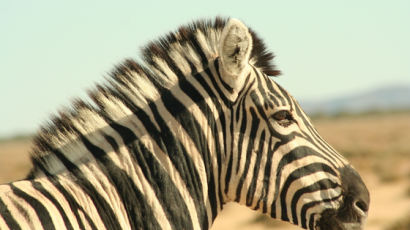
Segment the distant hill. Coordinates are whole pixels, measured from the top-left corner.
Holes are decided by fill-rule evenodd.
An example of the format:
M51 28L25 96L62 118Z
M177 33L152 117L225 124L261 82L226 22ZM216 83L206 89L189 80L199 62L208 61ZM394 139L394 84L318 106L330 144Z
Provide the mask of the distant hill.
M360 113L368 111L404 110L410 109L410 85L396 85L394 86L387 86L361 93L318 101L301 101L300 103L303 109L309 114L326 114L330 115L343 112L350 113Z

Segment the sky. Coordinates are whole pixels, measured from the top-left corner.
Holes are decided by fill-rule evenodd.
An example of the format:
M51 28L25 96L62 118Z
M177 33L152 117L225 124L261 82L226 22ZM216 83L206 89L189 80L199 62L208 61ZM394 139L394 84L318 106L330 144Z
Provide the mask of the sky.
M276 80L299 100L316 100L354 93L386 85L410 84L410 0L397 1L354 0L336 1L318 0L304 1L222 1L218 0L196 1L189 0L159 1L145 1L141 4L136 1L81 1L29 0L23 1L1 0L0 8L0 136L34 132L52 114L65 105L69 105L71 99L78 97L85 98L86 90L91 88L96 83L102 82L115 65L127 58L138 58L140 48L150 41L196 19L211 18L218 16L227 16L240 19L262 37L270 51L275 53L275 63L283 74Z

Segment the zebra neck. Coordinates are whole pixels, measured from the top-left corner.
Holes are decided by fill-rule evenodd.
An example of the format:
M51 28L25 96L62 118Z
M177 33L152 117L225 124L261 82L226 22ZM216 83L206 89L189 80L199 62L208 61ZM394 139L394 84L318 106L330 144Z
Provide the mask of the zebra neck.
M128 217L125 213L122 204L118 202L118 196L110 190L105 191L103 187L98 187L95 181L88 181L88 183L78 183L71 175L61 174L52 178L46 177L19 181L8 184L0 185L0 217L4 222L0 222L1 229L35 229L41 227L44 229L57 229L62 226L66 226L69 229L111 229L120 227L123 229L129 229L129 224ZM93 193L85 191L92 188ZM9 227L3 226L4 223Z
M57 148L49 147L46 155L34 163L37 171L36 177L46 175L49 179L60 183L68 178L77 189L74 195L68 189L64 193L76 200L76 194L94 202L97 210L109 210L117 205L124 206L121 213L125 213L131 226L134 225L154 223L158 219L164 219L158 225L167 229L168 225L175 229L207 229L215 218L218 212L222 209L223 199L219 184L220 176L221 155L223 148L217 126L221 126L220 120L226 118L218 113L214 105L207 104L204 95L201 99L183 96L179 88L175 88L171 91L164 92L164 96L154 102L150 102L144 107L135 107L130 115L121 119L106 121L106 125L98 130L85 134L78 132L75 140ZM131 217L142 212L151 214L152 219L148 222L141 219ZM105 213L108 217L100 219L109 220L103 225L108 225L115 216L116 212L112 210ZM107 190L113 193L110 195L106 194ZM144 230L150 228L144 225ZM184 217L177 214L184 213Z
M123 229L208 229L219 210L217 206L215 189L206 174L206 168L200 156L195 156L194 143L183 140L181 130L175 132L163 130L167 136L173 133L173 137L158 136L157 142L145 135L141 137L135 136L135 141L127 142L126 133L107 133L103 135L109 145L98 145L105 147L98 150L92 141L92 137L81 137L82 144L88 149L88 155L102 150L106 151L106 155L85 161L77 165L69 165L65 161L67 170L52 175L47 172L47 176L38 173L36 178L29 180L21 181L0 187L1 217L4 211L15 216L25 216L24 222L19 221L19 226L29 229L33 226L55 226L70 225L75 229L85 229L87 225L92 229L116 229L119 225ZM64 151L55 149L55 155L64 156ZM107 147L111 144L111 150Z

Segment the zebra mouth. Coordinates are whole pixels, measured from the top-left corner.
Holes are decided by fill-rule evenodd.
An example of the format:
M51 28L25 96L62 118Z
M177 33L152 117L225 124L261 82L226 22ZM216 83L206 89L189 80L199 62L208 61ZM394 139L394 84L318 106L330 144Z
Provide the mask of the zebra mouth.
M367 218L367 214L361 210L356 210L355 208L352 210L348 210L342 207L338 210L326 210L322 213L321 217L317 223L315 229L318 230L360 230L364 229L364 226Z
M363 229L367 218L369 208L370 200L369 192L360 177L355 170L348 166L347 167L340 169L342 180L343 199L339 209L326 209L321 215L321 217L316 224L316 229L325 230L359 230Z

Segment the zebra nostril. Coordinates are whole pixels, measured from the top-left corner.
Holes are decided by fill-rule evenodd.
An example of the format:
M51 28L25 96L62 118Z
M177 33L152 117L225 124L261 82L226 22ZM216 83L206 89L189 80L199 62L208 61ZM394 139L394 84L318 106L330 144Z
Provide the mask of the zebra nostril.
M363 181L357 172L350 166L346 166L343 168L339 169L341 173L342 185L344 191L346 195L345 200L346 204L350 206L353 211L362 216L366 216L369 209L370 199L370 194Z
M363 216L365 216L369 208L366 202L360 200L355 202L354 203L354 207L358 213L362 215Z

